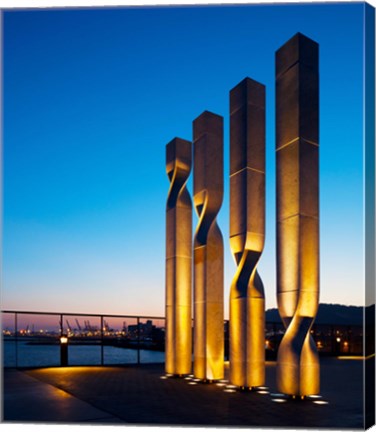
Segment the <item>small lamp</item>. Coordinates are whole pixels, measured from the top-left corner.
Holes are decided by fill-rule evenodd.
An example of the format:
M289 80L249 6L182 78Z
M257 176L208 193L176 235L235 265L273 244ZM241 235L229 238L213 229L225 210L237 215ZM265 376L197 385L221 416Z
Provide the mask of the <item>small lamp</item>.
M61 366L68 366L68 338L66 335L62 334L60 338L60 354Z

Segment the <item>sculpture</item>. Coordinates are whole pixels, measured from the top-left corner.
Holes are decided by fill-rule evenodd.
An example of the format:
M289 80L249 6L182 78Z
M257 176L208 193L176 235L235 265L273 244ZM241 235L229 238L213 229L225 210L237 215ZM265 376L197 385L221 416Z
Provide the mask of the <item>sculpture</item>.
M223 378L224 370L224 328L223 305L223 239L216 220L223 198L223 117L206 111L193 121L194 151L194 192L193 201L199 219L194 239L194 377L204 380L215 380Z
M264 247L265 227L265 86L253 80L246 78L230 91L230 245L237 267L231 286L230 297L230 380L232 384L242 387L252 387L264 385L265 380L265 303L263 283L256 269Z
M286 330L278 351L277 366L277 385L280 392L287 394L301 396L318 393L320 387L318 354L310 332L318 309L319 297L319 208L318 155L319 151L318 122L318 96L319 92L318 55L318 44L303 35L298 33L276 52L276 149L277 171L277 296L279 312Z
M166 210L166 308L165 367L166 373L177 375L190 374L192 365L192 317L191 312L192 280L192 205L190 195L186 187L186 183L191 170L192 154L192 142L176 138L166 145L166 169L170 182Z

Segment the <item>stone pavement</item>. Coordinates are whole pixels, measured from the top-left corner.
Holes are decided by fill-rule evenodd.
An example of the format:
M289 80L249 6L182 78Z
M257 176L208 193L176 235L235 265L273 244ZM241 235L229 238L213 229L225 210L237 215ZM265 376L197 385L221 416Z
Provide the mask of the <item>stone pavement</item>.
M123 423L125 422L85 402L54 386L41 381L15 369L5 369L4 374L3 387L4 391L3 396L3 421L23 422L64 423L68 422L79 423Z
M191 379L165 377L162 364L114 367L83 367L49 368L22 370L4 369L4 406L3 419L7 422L46 422L106 424L111 423L128 423L137 425L240 426L297 428L295 427L316 428L363 429L363 361L357 360L321 359L321 398L301 401L283 398L275 394L275 362L266 362L266 389L251 392L235 390L225 382L216 384L197 383Z

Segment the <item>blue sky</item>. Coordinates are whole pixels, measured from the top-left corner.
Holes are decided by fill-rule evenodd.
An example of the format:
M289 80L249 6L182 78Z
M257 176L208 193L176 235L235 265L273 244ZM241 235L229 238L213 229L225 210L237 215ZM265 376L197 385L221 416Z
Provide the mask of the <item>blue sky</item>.
M2 308L24 310L159 315L164 315L165 205L169 184L165 171L165 145L176 136L187 139L192 138L192 121L206 109L225 117L225 198L218 220L225 242L225 310L227 316L229 287L235 269L228 242L229 163L228 158L229 90L247 76L262 82L267 88L267 205L266 245L259 267L265 287L267 308L275 307L275 197L274 52L299 30L320 44L320 181L321 303L364 304L363 257L363 80L363 4L317 4L227 6L223 7L127 8L21 11L5 12L3 18L3 169L3 273Z

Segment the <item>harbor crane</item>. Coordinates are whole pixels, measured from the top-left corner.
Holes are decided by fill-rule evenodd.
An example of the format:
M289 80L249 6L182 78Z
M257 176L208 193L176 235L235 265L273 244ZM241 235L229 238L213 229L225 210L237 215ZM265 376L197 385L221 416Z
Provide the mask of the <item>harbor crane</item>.
M71 327L68 320L66 319L67 328L68 332L71 332Z
M75 320L79 331L81 332L81 327L77 318Z

